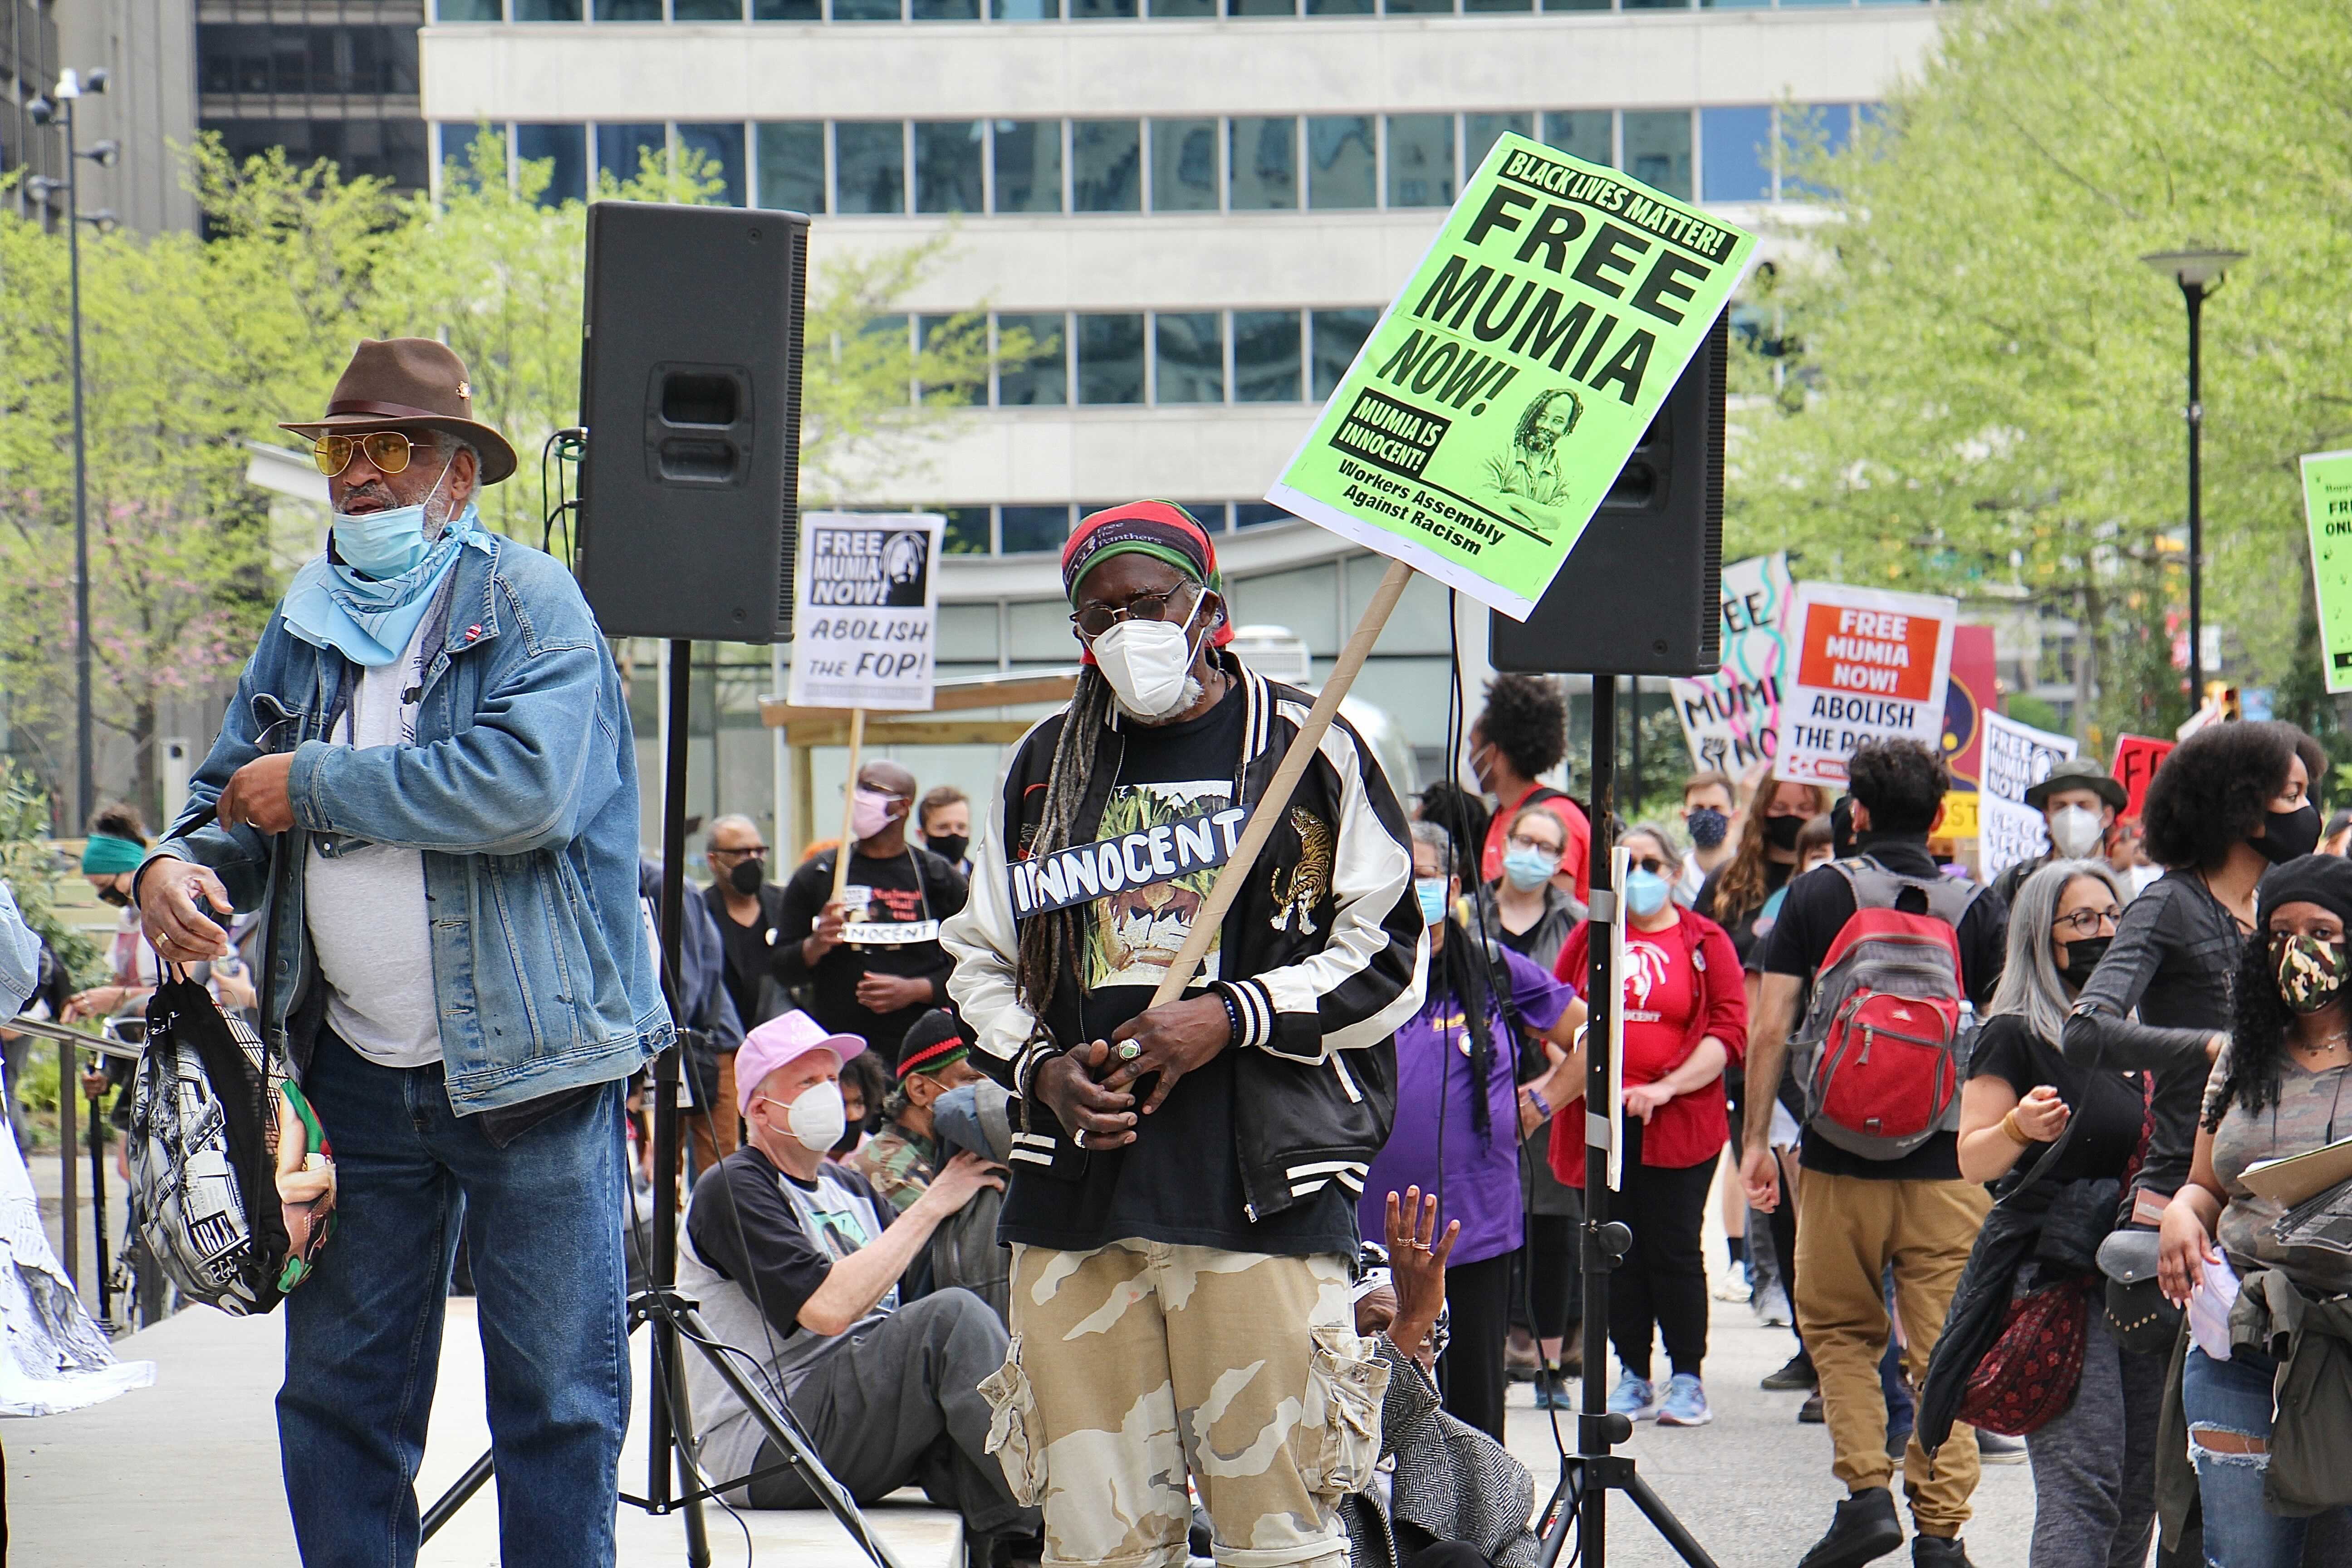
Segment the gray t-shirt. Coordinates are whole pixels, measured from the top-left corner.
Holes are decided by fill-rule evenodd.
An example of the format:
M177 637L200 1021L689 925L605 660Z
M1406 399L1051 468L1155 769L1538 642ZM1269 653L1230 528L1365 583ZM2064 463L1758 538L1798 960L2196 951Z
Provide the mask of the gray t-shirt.
M2306 1293L2333 1294L2352 1291L2352 1258L2317 1247L2284 1246L2275 1239L2273 1227L2285 1210L2280 1203L2254 1195L2242 1184L2242 1172L2255 1162L2306 1152L2352 1133L2352 1095L2345 1092L2352 1072L2342 1067L2314 1073L2285 1054L2282 1062L2278 1104L2252 1113L2234 1103L2213 1134L2213 1164L2228 1198L2219 1224L2218 1240L2231 1265L2242 1278L2256 1268L2281 1268ZM2232 1047L2224 1046L2210 1074L2200 1123L2210 1116L2230 1071Z

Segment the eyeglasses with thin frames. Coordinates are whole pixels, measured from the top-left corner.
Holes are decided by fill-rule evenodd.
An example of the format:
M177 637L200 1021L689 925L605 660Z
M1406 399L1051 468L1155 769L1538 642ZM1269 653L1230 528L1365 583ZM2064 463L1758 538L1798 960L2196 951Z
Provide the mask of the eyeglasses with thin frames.
M1122 620L1165 621L1171 601L1194 584L1180 584L1163 592L1140 594L1132 597L1122 605L1090 605L1070 615L1068 618L1082 635L1089 638L1100 637Z
M2075 937L2085 937L2096 934L2102 923L2111 927L2120 919L2120 910L2113 905L2104 909L2081 909L2053 920L2053 926L2060 931L2069 932Z
M364 456L379 473L394 476L405 470L412 459L414 446L407 436L396 430L381 430L359 436L327 435L318 437L313 444L313 460L322 475L333 479L347 468L355 452Z

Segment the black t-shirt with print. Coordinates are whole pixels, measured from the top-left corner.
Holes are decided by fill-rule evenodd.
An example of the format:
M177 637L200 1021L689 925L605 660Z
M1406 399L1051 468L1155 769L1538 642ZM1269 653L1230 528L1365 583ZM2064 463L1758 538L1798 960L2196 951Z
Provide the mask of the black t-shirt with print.
M819 1194L818 1183L803 1181L780 1170L758 1149L746 1143L702 1175L687 1213L687 1230L697 1256L758 1300L780 1340L799 1331L798 1311L825 1281L838 1253L856 1250L879 1238L862 1235L863 1220L853 1215L836 1221L834 1246L822 1248L811 1237L780 1184L789 1181L812 1200ZM886 1228L897 1215L895 1208L856 1170L835 1164L826 1173L849 1192L870 1202L875 1215Z
M2009 1083L2021 1100L2038 1085L2054 1087L2073 1112L2074 1135L2044 1182L2121 1178L2138 1146L2147 1111L2144 1075L2106 1069L2088 1071L2066 1061L2053 1044L2036 1036L2022 1016L2001 1014L1985 1021L1977 1037L1969 1065L1969 1078L1994 1076ZM2013 1170L2021 1173L2032 1169L2050 1145L2037 1142L2024 1147Z
M1254 1223L1245 1215L1233 1113L1236 1075L1230 1048L1181 1079L1161 1108L1140 1122L1137 1142L1118 1149L1091 1151L1083 1178L1070 1183L1026 1170L1006 1197L1001 1235L1008 1241L1079 1251L1128 1238L1291 1256L1356 1252L1354 1201L1337 1183L1310 1201ZM1244 745L1245 700L1237 687L1199 718L1160 727L1123 722L1109 746L1119 768L1095 836L1105 837L1225 809L1232 803ZM1192 929L1192 918L1214 885L1216 868L1081 904L1080 1024L1087 1040L1108 1039L1118 1026L1141 1013ZM1213 944L1200 978L1215 978L1219 947ZM1139 1105L1155 1082L1148 1078L1139 1085Z
M813 982L811 1014L829 1030L857 1035L888 1064L895 1064L903 1036L918 1016L946 1002L945 982L953 963L937 940L937 923L963 909L968 885L946 860L929 851L911 847L901 855L878 859L853 850L844 896L846 928L843 943L828 951L813 968L803 963L801 944L834 890L835 853L819 854L797 868L787 883L776 941L775 973L786 983ZM856 1001L857 980L868 973L919 977L929 982L929 994L902 1008L877 1014Z

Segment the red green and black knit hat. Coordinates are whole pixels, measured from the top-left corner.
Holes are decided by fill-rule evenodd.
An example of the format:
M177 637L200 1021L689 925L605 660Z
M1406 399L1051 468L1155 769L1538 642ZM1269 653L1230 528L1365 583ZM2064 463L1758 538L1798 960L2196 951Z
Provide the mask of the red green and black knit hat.
M915 1072L935 1074L967 1057L971 1044L955 1013L945 1007L928 1010L910 1026L901 1044L896 1072L897 1082L902 1083Z
M1131 502L1085 516L1065 544L1060 562L1066 594L1075 605L1077 586L1093 568L1117 553L1140 552L1166 563L1221 596L1224 590L1211 533L1186 509L1170 500L1147 500ZM1209 635L1212 646L1223 647L1233 639L1233 628L1229 619ZM1082 655L1087 663L1093 662L1090 649Z

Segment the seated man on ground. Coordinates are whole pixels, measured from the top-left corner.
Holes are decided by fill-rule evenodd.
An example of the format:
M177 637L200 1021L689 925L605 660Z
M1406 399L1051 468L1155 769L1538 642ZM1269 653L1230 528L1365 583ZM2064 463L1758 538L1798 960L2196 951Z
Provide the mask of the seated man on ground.
M830 1035L808 1015L793 1010L754 1028L738 1054L738 1089L749 1141L697 1182L680 1254L678 1287L700 1307L715 1339L759 1362L761 1384L789 1407L831 1474L863 1503L916 1483L935 1504L959 1511L972 1537L1034 1532L1039 1514L1013 1501L998 1463L984 1451L991 1412L977 1385L1003 1361L1008 1333L996 1313L971 1292L949 1289L900 1307L898 1282L938 1226L984 1188L1002 1188L1001 1169L966 1152L948 1162L912 1206L900 1215L856 1173L824 1160L845 1127L839 1078L843 1060L864 1047L856 1036ZM688 1379L705 1468L724 1483L727 1501L767 1510L814 1507L818 1500L741 1401L700 1355L688 1355Z
M940 1161L934 1107L946 1092L983 1078L968 1059L971 1042L952 1010L936 1007L917 1019L901 1043L893 1086L881 1102L885 1125L846 1161L899 1211L909 1208L930 1183Z

